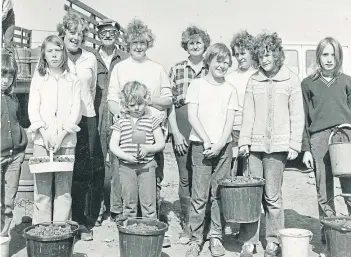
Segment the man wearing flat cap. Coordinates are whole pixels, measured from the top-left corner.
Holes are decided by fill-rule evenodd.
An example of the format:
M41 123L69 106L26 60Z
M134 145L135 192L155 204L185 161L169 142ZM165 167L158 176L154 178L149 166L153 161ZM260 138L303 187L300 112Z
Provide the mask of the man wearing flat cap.
M127 58L128 54L120 50L117 45L120 31L120 25L115 21L108 19L103 19L97 24L98 36L101 42L101 46L95 53L98 65L97 68L97 79L95 103L94 104L98 122L98 129L101 145L103 157L102 157L106 162L108 151L108 144L110 132L110 127L112 124L112 119L113 115L109 112L107 104L107 94L110 76L111 71L117 63ZM120 183L118 171L118 159L109 153L109 168L105 165L97 170L93 180L95 184L93 187L92 208L92 212L90 218L95 222L95 226L100 226L102 221L103 215L106 209L105 202L109 201L109 197L104 195L104 182L109 185L111 176L112 175L110 203L110 207L111 219L115 220L120 215L122 215L122 207Z

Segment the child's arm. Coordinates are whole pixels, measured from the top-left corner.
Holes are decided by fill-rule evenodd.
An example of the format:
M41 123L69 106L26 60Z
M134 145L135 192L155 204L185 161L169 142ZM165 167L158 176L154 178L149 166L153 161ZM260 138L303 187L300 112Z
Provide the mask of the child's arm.
M122 159L131 163L136 163L137 161L137 160L136 156L133 156L124 152L120 147L120 138L121 134L120 130L115 130L115 128L112 132L112 133L109 146L111 151L117 158Z
M188 118L190 123L192 127L204 143L204 147L205 149L209 149L211 145L211 142L200 121L198 117L198 104L190 103L188 105Z
M140 147L139 158L142 159L149 153L156 153L162 151L165 147L165 141L163 133L161 128L159 124L154 130L153 132L155 143L152 145L146 145L144 144L140 145Z

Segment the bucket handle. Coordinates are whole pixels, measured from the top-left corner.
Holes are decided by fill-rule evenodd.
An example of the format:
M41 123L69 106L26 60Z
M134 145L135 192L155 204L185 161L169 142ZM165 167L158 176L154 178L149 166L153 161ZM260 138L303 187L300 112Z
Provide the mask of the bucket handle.
M313 238L313 233L312 232L308 230L309 234L309 242L311 242ZM280 232L277 233L277 238L278 238L280 245L282 243L281 236Z
M341 125L335 127L335 128L332 132L329 137L328 144L328 145L332 144L332 138L336 133L337 132L340 130L342 130L344 128L350 128L351 130L351 124L343 123L345 124L341 124Z
M326 207L328 206L329 202L335 199L335 198L340 196L346 198L346 197L350 197L351 199L351 194L349 193L342 193L340 194L335 196L329 199L326 204L323 210L323 221L324 221L326 217L325 215L326 211ZM333 211L334 215L336 214L335 211Z

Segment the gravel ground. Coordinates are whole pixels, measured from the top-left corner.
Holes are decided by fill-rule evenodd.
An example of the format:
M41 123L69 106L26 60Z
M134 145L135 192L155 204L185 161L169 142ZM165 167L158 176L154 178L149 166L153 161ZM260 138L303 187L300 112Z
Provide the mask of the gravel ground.
M314 235L310 245L310 252L309 257L315 257L324 249L320 242L320 237L318 215L315 187L313 184L313 179L309 178L308 174L292 170L287 170L284 175L283 193L286 222L286 228L302 228L310 230ZM184 256L188 247L177 243L180 231L179 218L178 182L177 166L171 149L171 145L168 143L165 151L165 178L163 182L162 196L163 198L162 213L168 217L169 229L168 233L172 243L171 247L163 249L162 257L173 257ZM93 228L94 240L89 242L77 241L74 247L74 257L119 257L119 246L118 231L115 224L106 219L100 227ZM28 203L25 209L23 205L16 207L15 220L16 225L11 232L12 239L10 245L10 256L19 257L26 257L25 239L22 236L22 232L25 227L29 226L29 223L21 222L21 216L26 215L30 216L32 206ZM225 235L224 240L224 245L227 251L225 256L239 256L241 246L233 235ZM342 214L346 214L346 208L340 198L336 202L338 211ZM200 256L211 256L207 242L204 246ZM261 245L258 248L258 252L254 257L259 257L263 256L263 249ZM264 222L262 222L260 235L263 239L265 233ZM336 193L340 193L339 184L336 181ZM233 223L232 229L235 230L239 227ZM27 221L25 217L23 221Z

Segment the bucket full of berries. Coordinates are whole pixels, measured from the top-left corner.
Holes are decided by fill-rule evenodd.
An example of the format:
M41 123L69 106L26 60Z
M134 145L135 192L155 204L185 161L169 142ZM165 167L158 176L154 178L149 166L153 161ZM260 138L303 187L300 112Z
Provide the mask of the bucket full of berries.
M29 168L31 173L37 173L58 172L64 172L73 171L75 156L73 155L54 155L52 150L49 151L49 156L43 156L31 157L29 160Z

